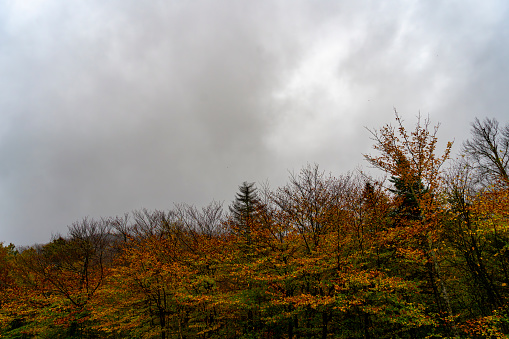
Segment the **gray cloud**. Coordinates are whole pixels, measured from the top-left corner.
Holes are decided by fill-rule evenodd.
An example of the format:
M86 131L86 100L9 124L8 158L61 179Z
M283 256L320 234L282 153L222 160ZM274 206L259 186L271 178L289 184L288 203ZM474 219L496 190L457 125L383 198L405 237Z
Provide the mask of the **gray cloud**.
M111 216L142 207L168 209L175 202L203 204L215 199L229 203L241 181L270 181L274 186L284 183L289 170L296 170L310 161L336 173L351 170L363 162L361 154L370 151L369 133L362 127L376 127L392 121L392 108L396 107L410 124L419 110L442 124L443 140L468 138L469 121L487 114L503 121L507 98L507 5L501 1L449 3L436 2L414 3L395 1L290 1L216 1L174 2L88 1L76 2L31 0L0 5L0 204L0 241L22 244L48 241L51 232L65 232L66 226L84 216Z

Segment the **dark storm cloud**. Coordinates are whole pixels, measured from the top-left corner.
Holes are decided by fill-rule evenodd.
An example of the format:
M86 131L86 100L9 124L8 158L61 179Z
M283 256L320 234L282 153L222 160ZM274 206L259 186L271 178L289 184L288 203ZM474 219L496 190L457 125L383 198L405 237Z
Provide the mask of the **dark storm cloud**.
M242 180L282 183L290 170L297 170L307 162L318 162L324 169L342 173L362 163L361 153L369 152L369 135L362 126L377 127L391 121L394 106L411 122L419 110L442 122L445 138L459 134L468 135L468 122L488 109L503 122L507 83L507 7L503 2L469 3L374 1L357 2L335 1L281 1L269 2L185 1L139 3L132 1L31 1L0 4L0 152L2 159L0 166L0 240L22 244L47 241L51 232L65 232L65 226L84 216L111 216L142 207L168 209L175 202L203 204L213 199L230 201Z

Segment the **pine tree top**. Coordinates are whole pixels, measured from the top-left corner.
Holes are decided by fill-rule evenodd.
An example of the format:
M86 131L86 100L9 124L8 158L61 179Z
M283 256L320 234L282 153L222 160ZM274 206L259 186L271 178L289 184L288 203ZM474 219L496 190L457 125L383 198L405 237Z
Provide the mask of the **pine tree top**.
M235 200L229 208L233 216L238 222L243 220L255 211L255 208L259 201L257 194L257 190L254 182L249 183L245 181L242 185L239 186L239 191L236 195Z

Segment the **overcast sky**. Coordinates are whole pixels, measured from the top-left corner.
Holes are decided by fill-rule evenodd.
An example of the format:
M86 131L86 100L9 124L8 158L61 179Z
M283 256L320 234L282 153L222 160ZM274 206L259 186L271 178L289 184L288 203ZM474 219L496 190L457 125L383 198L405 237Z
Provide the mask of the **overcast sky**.
M327 1L305 0L271 1L174 0L160 1L106 0L0 0L0 241L22 245L48 242L53 234L66 232L67 226L84 217L108 217L143 208L167 210L180 201L201 206L215 199L229 205L242 181L269 182L274 188L287 182L289 171L298 171L308 163L318 163L322 170L337 175L366 166L362 153L372 153L370 135L364 127L377 128L394 121L394 106L411 128L419 111L441 125L439 140L455 140L455 152L469 135L469 124L474 118L495 117L502 123L509 122L509 4L506 0L460 1Z

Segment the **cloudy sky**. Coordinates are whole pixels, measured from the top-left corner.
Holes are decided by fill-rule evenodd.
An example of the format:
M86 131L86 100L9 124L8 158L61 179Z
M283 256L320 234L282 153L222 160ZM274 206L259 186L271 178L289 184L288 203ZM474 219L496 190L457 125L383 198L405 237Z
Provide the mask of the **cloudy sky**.
M65 233L68 225L84 217L116 216L140 208L168 210L179 201L200 206L215 199L229 205L242 181L269 182L273 188L286 183L289 171L298 171L308 163L317 163L325 171L338 175L365 165L362 154L372 152L369 132L363 127L376 128L394 121L394 106L411 126L419 112L442 124L439 135L441 141L455 140L455 152L469 135L469 123L476 117L495 117L502 122L509 122L509 3L505 0L462 1L299 0L277 1L169 0L161 1L105 0L0 0L0 241L22 245L46 242L57 232Z

